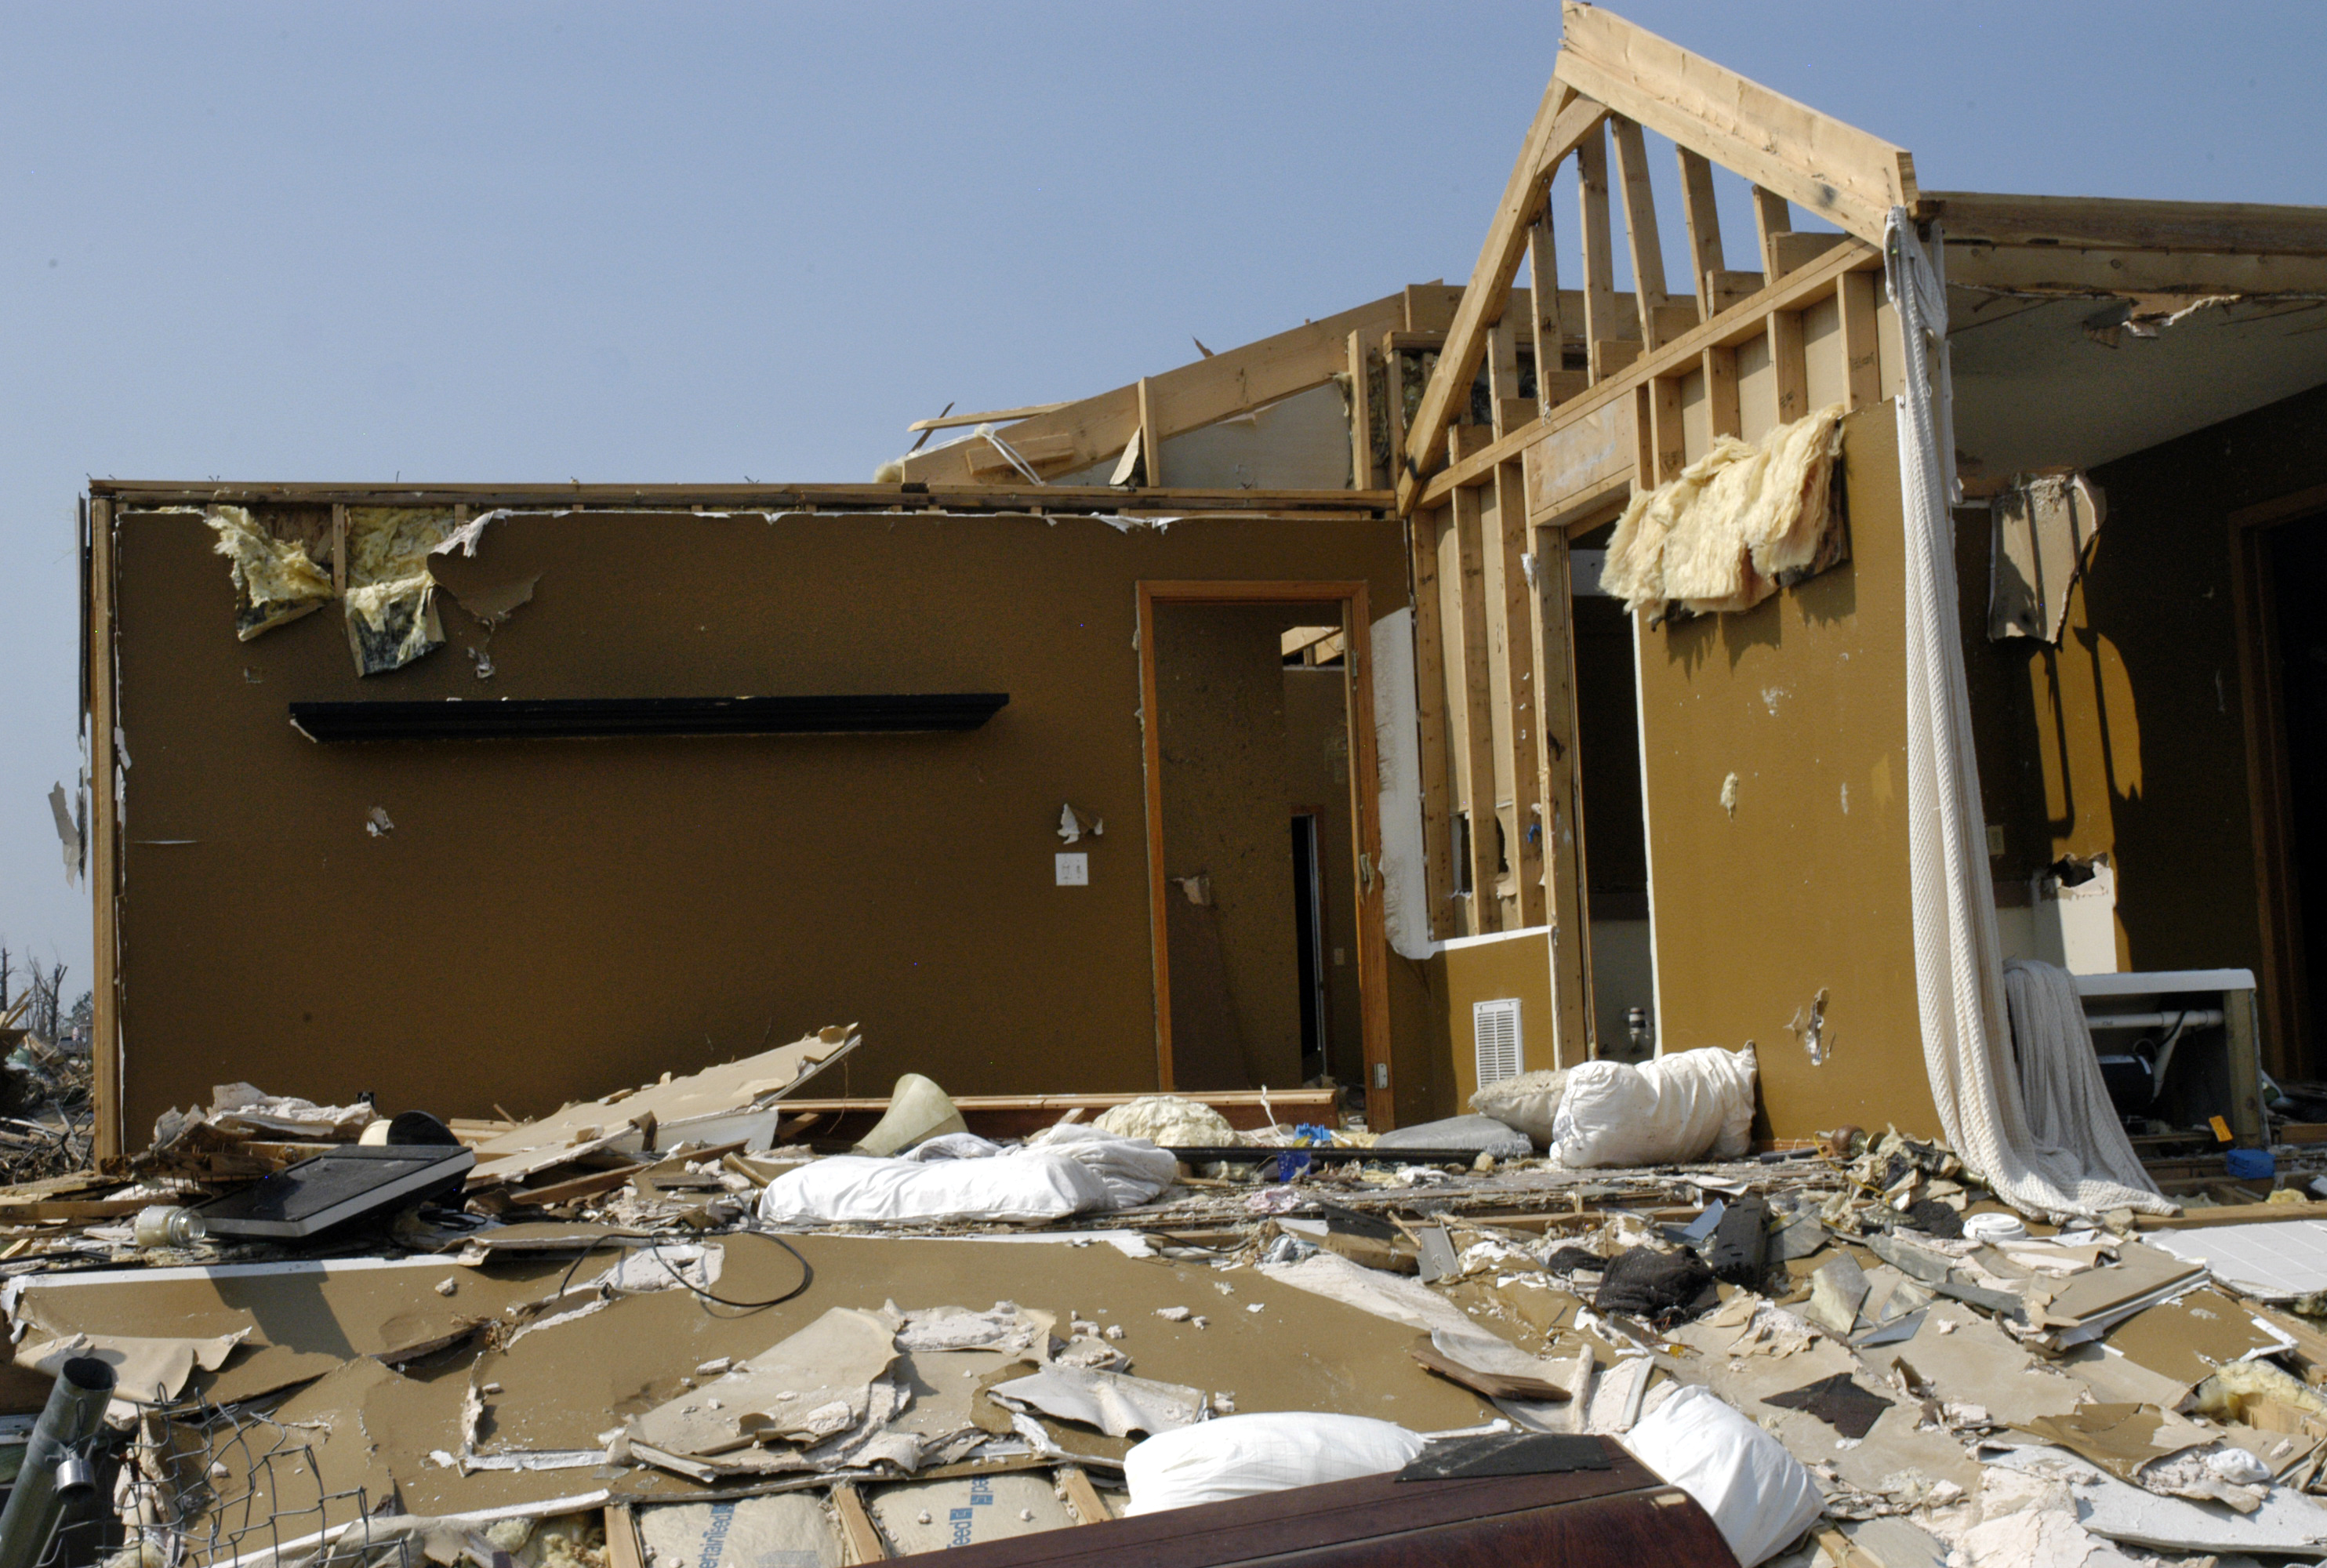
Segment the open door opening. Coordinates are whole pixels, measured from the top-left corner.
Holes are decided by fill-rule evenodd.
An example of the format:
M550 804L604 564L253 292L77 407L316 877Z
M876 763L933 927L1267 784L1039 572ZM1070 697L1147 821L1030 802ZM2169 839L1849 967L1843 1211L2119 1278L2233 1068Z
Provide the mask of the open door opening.
M2272 718L2285 773L2281 809L2285 842L2283 912L2282 1015L2289 1028L2287 1059L2306 1065L2305 1078L2319 1077L2314 1005L2327 970L2327 515L2315 515L2272 527L2263 540L2268 559L2271 639L2276 646L2263 650L2276 677L2277 712Z
M1585 869L1594 1053L1604 1059L1640 1060L1651 1053L1646 1028L1635 1039L1635 1016L1644 1025L1656 1015L1632 617L1598 585L1608 530L1600 530L1571 551L1570 572L1579 791L1590 838Z
M1360 1098L1387 1048L1386 999L1369 999L1387 981L1367 969L1369 940L1381 951L1372 795L1357 788L1371 761L1371 701L1362 662L1362 589L1351 584L1143 584L1141 649L1147 688L1150 861L1155 890L1159 1067L1164 1086L1182 1089L1236 1089L1333 1081Z

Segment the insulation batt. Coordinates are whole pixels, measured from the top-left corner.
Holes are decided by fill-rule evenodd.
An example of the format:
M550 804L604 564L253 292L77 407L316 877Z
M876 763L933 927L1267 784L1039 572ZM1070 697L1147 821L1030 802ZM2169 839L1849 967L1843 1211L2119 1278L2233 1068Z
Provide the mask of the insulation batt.
M1123 1137L1143 1139L1160 1147L1217 1147L1233 1144L1237 1138L1226 1118L1210 1106L1181 1097L1160 1095L1139 1097L1107 1110L1095 1120L1097 1129Z
M1538 1146L1549 1147L1556 1136L1555 1122L1568 1079L1568 1069L1531 1071L1486 1086L1470 1097L1471 1108L1528 1136Z
M1639 1067L1613 1061L1590 1061L1571 1069L1555 1121L1553 1153L1561 1163L1573 1167L1639 1166L1687 1162L1708 1157L1735 1159L1749 1152L1758 1062L1751 1042L1739 1053L1713 1047L1668 1055Z
M217 536L216 553L228 557L238 602L238 639L245 641L313 608L333 595L332 575L312 559L303 541L278 539L258 525L246 508L212 506L205 513L205 521Z
M1725 435L1677 477L1655 490L1636 493L1612 536L1602 579L1604 589L1623 599L1629 612L1655 611L1676 601L1696 614L1745 610L1767 598L1789 574L1804 572L1816 559L1832 514L1832 474L1840 446L1843 406L1835 405L1771 430L1752 444Z

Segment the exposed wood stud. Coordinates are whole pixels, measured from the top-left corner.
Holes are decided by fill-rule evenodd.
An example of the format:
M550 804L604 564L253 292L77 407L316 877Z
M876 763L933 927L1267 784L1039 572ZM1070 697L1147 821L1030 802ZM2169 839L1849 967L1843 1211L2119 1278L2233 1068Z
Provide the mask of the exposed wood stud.
M1841 347L1845 363L1846 407L1853 410L1881 401L1881 381L1876 325L1875 277L1872 272L1846 273L1837 281Z
M603 1511L607 1568L646 1568L646 1562L633 1507L626 1502L608 1505Z
M1709 347L1704 351L1703 365L1710 433L1714 437L1742 435L1742 418L1738 381L1738 350L1733 347Z
M1527 500L1522 463L1509 461L1496 465L1491 492L1494 513L1494 537L1489 560L1490 624L1498 636L1497 669L1501 689L1496 706L1503 723L1496 738L1501 755L1498 771L1509 774L1510 806L1503 815L1507 858L1515 880L1515 929L1543 925L1545 909L1542 841L1538 817L1542 779L1537 751L1540 737L1534 647L1534 616L1528 583Z
M1409 524L1418 739L1424 802L1423 824L1425 866L1425 897L1431 936L1436 940L1453 934L1444 914L1454 890L1450 807L1449 749L1443 617L1444 599L1439 570L1441 534L1449 518L1445 507L1417 510Z
M1615 150L1616 173L1625 211L1627 235L1642 341L1652 350L1668 341L1667 319L1660 313L1669 298L1643 136L1639 123L1621 117L1612 117L1610 122Z
M1372 442L1371 389L1364 331L1353 329L1349 337L1350 412L1351 431L1351 485L1358 490L1378 489Z
M1483 525L1481 490L1461 490L1451 499L1460 582L1455 598L1459 617L1461 668L1449 691L1460 695L1464 709L1462 803L1470 818L1470 895L1467 935L1481 935L1502 929L1494 889L1500 873L1495 845L1496 804L1492 706L1490 697Z
M1113 1517L1083 1469L1077 1465L1061 1465L1053 1471L1059 1486L1080 1525L1105 1522Z
M1504 318L1489 329L1487 360L1491 430L1498 440L1517 427L1517 423L1506 428L1506 404L1518 400L1517 324L1507 311ZM1533 408L1518 424L1534 416Z
M1383 476L1385 484L1393 488L1406 466L1406 427L1405 414L1406 394L1406 358L1386 335L1383 349L1385 377L1386 423L1388 434L1390 472Z
M1605 131L1596 126L1580 143L1576 150L1579 200L1579 230L1584 275L1583 335L1590 354L1589 373L1595 383L1621 366L1603 367L1606 356L1601 345L1628 335L1619 325L1613 281L1612 247Z
M1720 309L1711 292L1715 275L1725 271L1712 164L1705 156L1686 147L1677 147L1686 222L1692 261L1692 269L1701 317L1708 319Z
M1649 380L1654 457L1653 483L1660 485L1677 478L1687 462L1682 415L1681 383L1679 376L1659 376Z
M1807 362L1803 319L1799 310L1771 311L1767 319L1767 331L1775 392L1776 417L1779 424L1790 424L1808 415Z
M344 503L334 503L332 508L332 576L334 595L344 600L347 592L348 509Z
M1553 220L1547 201L1545 210L1530 229L1528 240L1532 340L1537 380L1538 417L1565 397L1565 360Z
M1752 191L1758 238L1764 274L1768 281L1774 283L1783 273L1777 238L1791 231L1790 207L1784 198L1757 184Z

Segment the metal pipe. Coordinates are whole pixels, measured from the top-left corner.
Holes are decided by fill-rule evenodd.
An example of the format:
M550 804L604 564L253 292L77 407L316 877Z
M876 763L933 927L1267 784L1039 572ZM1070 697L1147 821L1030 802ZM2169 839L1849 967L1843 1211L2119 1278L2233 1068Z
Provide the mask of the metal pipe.
M2091 1013L2087 1018L2088 1029L2093 1031L2107 1030L2142 1030L2169 1028L2186 1022L2187 1029L2220 1028L2225 1019L2220 1009L2191 1009L2155 1012Z
M89 1486L78 1475L60 1476L69 1461L85 1459L85 1445L98 1433L117 1381L114 1368L104 1361L84 1357L66 1360L30 1438L4 1511L0 1511L0 1568L33 1568L46 1554L73 1486Z

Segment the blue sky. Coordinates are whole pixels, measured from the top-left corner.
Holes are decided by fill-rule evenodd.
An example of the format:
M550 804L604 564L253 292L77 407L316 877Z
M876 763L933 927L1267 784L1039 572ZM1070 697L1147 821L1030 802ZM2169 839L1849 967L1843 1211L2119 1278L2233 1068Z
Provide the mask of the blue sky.
M1082 397L1237 343L1433 278L1464 278L1557 48L1556 5L1085 5L120 4L0 2L0 938L89 979L89 903L64 885L45 793L78 769L73 500L86 476L370 481L864 481L926 414ZM1619 13L1772 87L1912 149L1926 188L2327 203L2314 70L2327 52L2327 6L1967 4L1929 7L1631 0ZM1726 193L1734 235L1752 233L1738 189ZM1652 165L1671 197L1669 152Z

